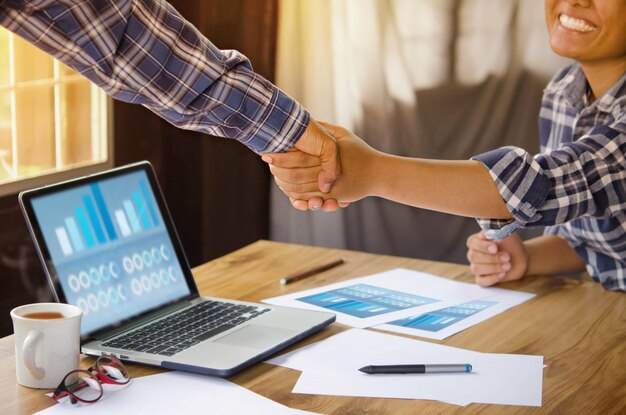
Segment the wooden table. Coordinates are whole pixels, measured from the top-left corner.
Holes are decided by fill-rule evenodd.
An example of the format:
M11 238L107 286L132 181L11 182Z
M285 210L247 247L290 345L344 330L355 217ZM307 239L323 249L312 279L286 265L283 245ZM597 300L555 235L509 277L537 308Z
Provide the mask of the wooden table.
M506 284L501 287L537 293L535 298L441 342L447 345L485 352L543 355L545 360L542 407L529 407L474 404L462 407L431 401L304 395L290 393L300 372L263 363L258 364L228 379L259 394L291 407L326 414L527 414L551 413L566 414L626 414L626 294L607 292L599 284L564 278L528 277L521 281ZM201 294L251 301L302 290L400 267L427 272L470 283L472 279L467 266L356 252L263 241L259 241L193 270ZM44 395L45 390L34 390L17 385L15 378L14 345L13 336L0 339L0 414L28 414L52 405L54 401ZM283 287L278 282L279 278L339 258L345 258L346 264L307 279ZM348 328L336 323L288 350L323 339ZM132 377L158 373L162 370L129 364ZM80 365L88 367L94 360L85 356Z

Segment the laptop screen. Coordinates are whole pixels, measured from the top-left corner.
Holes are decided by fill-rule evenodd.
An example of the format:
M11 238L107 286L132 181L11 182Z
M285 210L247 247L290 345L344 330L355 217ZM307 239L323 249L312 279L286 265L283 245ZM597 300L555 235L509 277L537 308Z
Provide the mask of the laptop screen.
M47 187L38 195L36 189L29 198L29 222L37 240L41 254L60 301L79 306L84 312L81 325L81 335L92 333L190 295L191 291L174 245L145 168L135 168L121 173L72 182L52 191Z

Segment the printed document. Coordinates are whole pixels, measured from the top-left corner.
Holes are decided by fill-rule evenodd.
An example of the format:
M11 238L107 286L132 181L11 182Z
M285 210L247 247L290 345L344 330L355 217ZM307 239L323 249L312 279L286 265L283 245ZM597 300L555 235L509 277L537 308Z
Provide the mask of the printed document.
M337 322L359 328L376 326L381 329L440 340L492 317L533 297L534 294L494 287L484 288L474 284L460 282L426 273L403 269L394 269L388 271L277 297L267 299L262 301L270 304L335 312L337 316Z

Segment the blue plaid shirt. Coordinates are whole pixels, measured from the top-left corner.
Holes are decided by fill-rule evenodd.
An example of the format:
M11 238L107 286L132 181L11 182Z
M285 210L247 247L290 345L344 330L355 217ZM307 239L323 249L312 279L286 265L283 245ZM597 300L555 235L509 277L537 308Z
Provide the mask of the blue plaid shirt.
M474 157L487 167L513 217L511 221L479 219L479 223L490 239L502 239L521 227L546 226L545 232L563 237L585 261L590 275L607 289L626 291L626 74L602 97L588 106L586 102L587 81L579 64L573 64L559 72L545 89L539 118L541 153L534 156L519 148L504 147Z
M309 120L309 115L300 105L262 77L255 73L246 57L235 51L218 49L168 3L160 0L0 0L0 24L84 75L116 99L143 105L171 123L179 127L238 140L257 153L285 151L292 147L302 134Z

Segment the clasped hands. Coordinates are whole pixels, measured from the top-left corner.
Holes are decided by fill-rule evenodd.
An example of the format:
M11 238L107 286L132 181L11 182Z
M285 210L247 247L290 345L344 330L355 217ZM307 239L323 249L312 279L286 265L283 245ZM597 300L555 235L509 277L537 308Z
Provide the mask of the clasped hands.
M326 123L311 120L303 135L291 151L284 153L272 153L263 155L262 159L267 162L278 186L289 199L294 207L299 210L317 210L332 211L375 193L374 169L376 157L384 155L369 146L358 137L343 128Z

